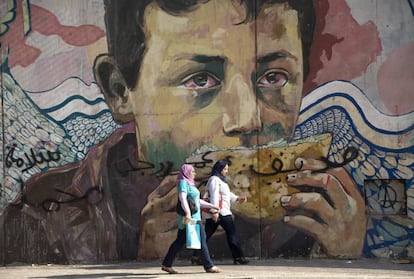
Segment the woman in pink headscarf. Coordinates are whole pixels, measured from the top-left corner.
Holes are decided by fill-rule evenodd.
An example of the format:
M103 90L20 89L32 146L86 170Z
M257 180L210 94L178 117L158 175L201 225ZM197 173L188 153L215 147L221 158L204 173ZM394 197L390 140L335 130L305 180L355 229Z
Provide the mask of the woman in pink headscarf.
M214 265L209 254L208 247L206 241L206 237L203 225L201 221L201 213L200 206L220 210L216 206L200 199L200 193L196 186L194 179L196 174L192 165L184 164L181 168L177 177L178 197L181 203L181 205L185 213L185 216L178 214L178 230L177 237L174 242L170 245L169 249L162 263L161 269L171 274L179 273L171 267L176 255L182 248L186 242L186 224L194 218L200 226L201 250L201 258L205 271L209 273L218 273L222 271ZM193 213L191 213L189 205L187 201L187 196L190 196L195 202L197 210Z

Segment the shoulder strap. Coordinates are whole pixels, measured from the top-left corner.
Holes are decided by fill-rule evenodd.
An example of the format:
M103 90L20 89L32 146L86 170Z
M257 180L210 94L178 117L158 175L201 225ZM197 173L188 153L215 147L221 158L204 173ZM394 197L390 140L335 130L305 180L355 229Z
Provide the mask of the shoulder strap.
M222 206L222 180L217 176L216 176L218 180L219 192L219 207L221 210Z

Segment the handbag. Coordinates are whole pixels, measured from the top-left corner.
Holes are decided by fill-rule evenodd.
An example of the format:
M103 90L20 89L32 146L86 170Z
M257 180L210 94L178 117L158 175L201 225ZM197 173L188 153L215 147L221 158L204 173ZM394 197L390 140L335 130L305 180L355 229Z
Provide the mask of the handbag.
M187 201L190 209L191 215L195 214L198 210L197 206L193 198L189 195L187 195ZM186 215L182 207L182 205L180 200L179 197L177 203L176 208L176 212L180 215L184 216Z

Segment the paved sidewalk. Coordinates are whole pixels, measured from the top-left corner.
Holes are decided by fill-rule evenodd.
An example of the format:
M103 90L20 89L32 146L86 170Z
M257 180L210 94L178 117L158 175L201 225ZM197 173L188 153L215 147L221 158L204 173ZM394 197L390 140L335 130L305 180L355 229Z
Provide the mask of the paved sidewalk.
M117 279L124 278L193 278L201 279L206 278L229 278L233 279L246 278L283 278L287 279L298 278L329 278L378 279L414 278L414 263L396 263L386 260L373 259L349 260L338 260L314 259L310 260L296 259L274 259L270 260L251 260L250 265L233 265L231 261L214 261L224 272L217 274L211 274L205 273L201 266L192 265L187 261L177 261L174 267L181 274L170 275L160 270L160 262L152 262L142 263L134 262L96 265L13 265L0 268L0 279L37 278L62 279L76 278L80 279L113 278Z

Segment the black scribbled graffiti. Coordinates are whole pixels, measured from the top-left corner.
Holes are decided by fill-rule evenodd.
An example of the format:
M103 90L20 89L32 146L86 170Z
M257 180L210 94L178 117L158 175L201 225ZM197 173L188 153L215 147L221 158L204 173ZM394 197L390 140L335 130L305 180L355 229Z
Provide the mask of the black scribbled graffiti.
M395 206L397 202L397 194L396 190L387 183L385 181L381 181L381 183L378 187L377 198L377 200L381 202L381 206L384 208L390 208L395 209Z
M162 178L166 177L166 176L174 174L174 173L173 169L174 165L171 161L164 162L166 163L161 162L157 171L153 171L155 169L155 165L153 163L140 160L134 162L129 159L127 159L115 163L115 167L121 176L125 177L131 172L141 171L148 170L152 170L153 172L149 175L154 176L156 176ZM142 175L145 175L144 171Z
M87 199L90 204L97 204L103 199L104 195L102 188L98 186L93 187L88 189L85 194L79 197L73 194L63 191L59 189L55 189L55 191L66 195L72 198L65 200L59 200L52 198L48 198L43 200L40 205L45 211L49 212L56 211L60 210L61 204L65 204L77 202L82 200ZM27 199L25 191L25 187L23 182L20 187L21 189L19 196L18 201L10 204L12 206L23 208L24 205L26 204L32 207L38 207L38 205L32 203ZM93 198L89 199L89 198L94 192L98 193Z
M154 164L140 160L134 163L129 159L127 159L115 163L115 167L118 172L119 172L121 176L125 177L131 172L141 171L145 170L154 169Z
M365 197L370 213L377 214L406 215L407 206L406 204L407 198L405 190L405 184L404 180L386 179L377 179L373 180L365 180Z
M266 173L260 172L255 169L253 165L250 165L249 167L250 171L256 175L261 176L267 177L268 176L273 176L281 173L285 173L293 171L294 170L283 170L283 161L278 158L274 158L271 165L273 171L271 172Z
M54 190L58 192L62 193L72 198L62 201L60 201L55 199L49 198L42 201L41 206L45 211L49 212L53 211L57 211L61 208L60 207L61 204L65 204L72 203L80 201L84 199L87 199L90 204L97 204L103 199L104 195L102 188L98 186L94 186L94 187L88 189L85 194L79 197L70 193L57 189ZM93 202L92 199L88 199L95 191L96 192L98 193L97 198L98 196L97 200L96 197Z
M210 159L205 158L212 152L210 151L207 152L202 155L202 161L198 162L194 162L190 163L195 167L193 168L199 168L197 169L203 168L207 166L207 164L210 164L214 161Z
M353 147L349 147L344 153L342 157L344 159L339 163L331 162L328 158L324 157L320 158L326 165L326 167L316 172L321 172L325 171L330 168L342 167L357 158L358 154L358 150ZM268 173L258 172L260 171L255 170L254 166L250 164L249 170L253 173L260 176L273 176L282 173L286 173L294 171L301 170L303 166L303 161L300 166L294 169L283 169L283 161L278 158L274 158L271 165L273 171Z
M342 162L338 163L332 162L327 158L323 157L321 160L326 163L326 168L318 171L321 172L322 172L330 168L335 168L342 167L346 165L352 161L357 158L358 154L358 149L354 147L351 147L347 148L342 156L343 159ZM298 168L299 169L303 168L302 167Z
M59 200L51 198L48 198L42 201L41 206L46 212L56 211L60 210L62 204L67 204L77 202L82 200L87 199L90 204L97 204L104 198L104 193L102 187L98 186L93 187L88 189L85 194L79 197L73 194L63 191L59 189L55 189L55 191L66 195L71 198L64 200ZM125 177L131 172L149 170L154 170L155 166L153 163L140 160L134 163L129 159L128 159L117 162L115 166L120 175ZM172 174L172 170L173 166L172 162L160 163L160 169L148 174L144 172L141 174L144 175L157 176L163 178L168 175ZM92 198L88 198L93 194L98 194Z
M35 152L35 148L31 148L29 153L24 153L24 157L16 157L14 153L16 150L17 144L13 144L10 148L10 146L5 147L10 151L7 152L5 161L8 168L12 167L14 164L20 169L25 166L27 166L20 171L25 172L37 165L47 162L55 161L56 162L60 160L60 154L58 150L54 152L48 151L40 152L42 151Z

